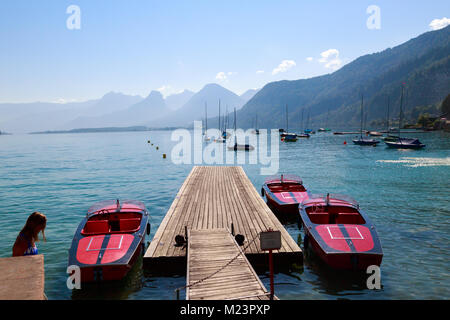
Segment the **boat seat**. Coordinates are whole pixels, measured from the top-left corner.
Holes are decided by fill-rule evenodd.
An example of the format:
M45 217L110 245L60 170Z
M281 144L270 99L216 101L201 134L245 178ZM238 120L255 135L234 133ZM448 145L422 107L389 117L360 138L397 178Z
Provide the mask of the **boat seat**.
M364 220L359 213L355 212L350 212L352 213L347 212L341 213L343 212L339 213L338 213L336 217L336 224L364 224L365 222Z
M93 221L88 221L85 225L82 231L82 234L89 234L104 233L108 233L109 231L109 225L107 220L91 220Z
M315 212L313 213L309 213L309 216L312 223L317 224L328 224L329 222L329 216L328 212Z
M120 231L123 232L129 232L136 231L139 229L140 223L141 220L138 218L132 218L130 219L121 219L120 222Z

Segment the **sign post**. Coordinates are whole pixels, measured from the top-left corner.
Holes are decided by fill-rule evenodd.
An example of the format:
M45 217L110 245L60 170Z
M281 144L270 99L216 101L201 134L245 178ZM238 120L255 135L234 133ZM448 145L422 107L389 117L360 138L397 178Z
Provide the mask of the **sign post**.
M274 231L270 229L268 231L260 233L260 244L261 250L265 251L268 250L269 252L269 260L270 282L270 299L273 300L274 296L274 284L273 257L272 250L279 250L281 247L281 231Z

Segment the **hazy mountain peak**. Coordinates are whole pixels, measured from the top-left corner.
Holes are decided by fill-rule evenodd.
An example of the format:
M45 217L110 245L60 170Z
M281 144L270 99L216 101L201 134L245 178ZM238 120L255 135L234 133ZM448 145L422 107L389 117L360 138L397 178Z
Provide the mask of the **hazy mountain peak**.
M170 95L165 98L165 101L168 108L172 110L176 110L182 107L195 93L189 90L185 90L179 93Z
M148 95L146 99L152 98L155 99L160 99L164 100L163 95L162 96L161 92L154 90L152 90L149 95Z
M246 102L250 100L260 89L250 89L244 92L244 93L240 95L241 99L242 99Z

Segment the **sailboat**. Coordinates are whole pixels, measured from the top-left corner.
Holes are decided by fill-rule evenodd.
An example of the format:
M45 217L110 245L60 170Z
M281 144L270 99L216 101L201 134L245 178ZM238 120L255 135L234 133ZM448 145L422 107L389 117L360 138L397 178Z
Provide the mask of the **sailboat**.
M205 102L205 128L204 137L204 141L209 141L211 140L210 137L207 136L207 117L208 119L207 114L207 102Z
M225 114L224 119L225 119L224 122L224 128L222 133L222 137L225 139L227 139L229 136L228 132L227 132L229 116L228 113L228 107L227 105Z
M254 147L252 145L248 144L239 144L237 143L236 128L236 108L234 108L234 143L235 144L227 146L228 150L235 151L249 151L254 150Z
M373 139L363 138L362 134L363 130L363 97L362 95L361 110L361 123L360 138L358 139L353 140L353 143L357 145L370 146L376 146L380 141Z
M310 138L310 135L306 133L300 133L296 135L298 136L296 137L301 138ZM304 129L304 125L303 127L304 122L303 117L304 109L302 109L302 118L301 122L302 128L300 129Z
M219 101L219 110L218 127L220 133L221 131L221 133L220 137L216 138L214 141L220 143L225 143L226 141L226 140L223 136L223 132L221 126L221 113L220 102L220 98Z
M401 97L399 126L398 131L398 136L397 140L393 141L385 140L385 143L388 147L400 149L420 149L426 146L426 145L420 142L419 139L415 138L402 138L400 137L400 133L402 122L402 118L403 114L402 110L403 98L404 90L404 86L402 83L402 92Z
M259 135L259 132L260 134L257 123L258 118L256 113L255 118L255 129L253 131L254 134Z
M315 134L315 130L314 132L313 130L308 128L310 119L310 110L308 110L307 126L305 127L307 127L304 131L304 133L309 134Z
M297 134L295 133L289 133L288 126L288 106L286 103L286 132L283 132L281 135L281 141L288 142L296 142L297 140Z
M388 96L387 103L387 117L386 121L387 131L387 137L386 137L382 140L387 141L397 141L399 137L400 136L391 135L391 132L394 132L393 128L390 128L389 112L390 108L390 100Z

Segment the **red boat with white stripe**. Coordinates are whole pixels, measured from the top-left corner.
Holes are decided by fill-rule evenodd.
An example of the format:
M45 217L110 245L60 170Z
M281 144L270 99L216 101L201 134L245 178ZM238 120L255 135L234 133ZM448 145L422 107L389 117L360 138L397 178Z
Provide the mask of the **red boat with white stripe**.
M286 215L291 214L296 216L298 212L299 204L303 201L309 198L309 194L304 186L300 177L293 175L282 175L280 176L272 176L267 178L261 190L261 195L266 197L268 205L278 212Z
M314 252L326 263L333 268L342 269L365 270L371 265L380 265L382 260L383 254L381 245L375 227L366 215L361 211L357 202L349 197L338 195L333 195L319 196L313 195L300 206L300 214L305 233L304 244L305 248L311 247Z
M68 265L76 265L80 267L81 273L81 282L121 280L129 271L139 255L143 253L145 241L145 232L150 233L149 214L143 203L132 200L128 200L121 203L117 200L110 200L97 203L90 207L86 216L80 224L75 234L69 253Z

